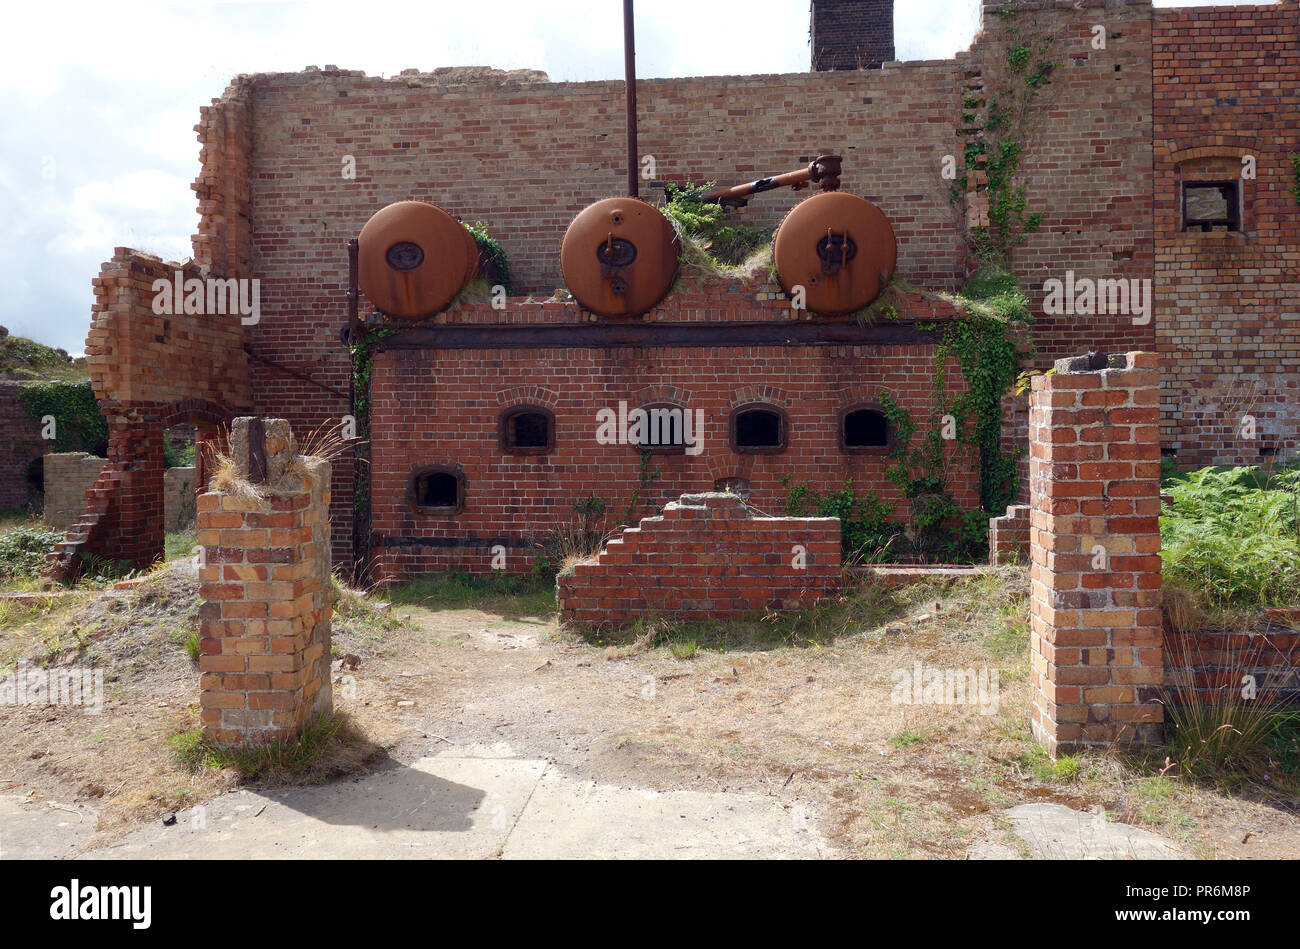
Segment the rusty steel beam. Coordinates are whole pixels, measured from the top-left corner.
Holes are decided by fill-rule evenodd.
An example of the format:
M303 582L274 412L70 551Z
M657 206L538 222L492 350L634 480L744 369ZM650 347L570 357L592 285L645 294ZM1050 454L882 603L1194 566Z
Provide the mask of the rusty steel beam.
M634 347L638 348L854 345L876 346L932 343L940 338L941 328L929 329L916 324L891 321L865 325L852 320L836 322L691 323L681 324L640 323L602 323L582 325L542 324L486 325L456 324L414 326L400 330L376 343L375 351L435 349L526 349L557 348L592 349Z

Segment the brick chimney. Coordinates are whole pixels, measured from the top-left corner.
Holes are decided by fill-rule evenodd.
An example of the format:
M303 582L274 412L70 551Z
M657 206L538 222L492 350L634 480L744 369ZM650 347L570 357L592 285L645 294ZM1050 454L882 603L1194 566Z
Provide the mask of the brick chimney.
M894 0L811 0L811 23L812 71L879 68L883 62L894 60Z

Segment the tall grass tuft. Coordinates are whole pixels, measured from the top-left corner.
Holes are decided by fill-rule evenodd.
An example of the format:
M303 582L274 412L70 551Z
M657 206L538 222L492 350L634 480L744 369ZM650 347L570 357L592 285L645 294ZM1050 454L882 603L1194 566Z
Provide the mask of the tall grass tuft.
M1231 770L1252 770L1266 760L1270 741L1287 721L1287 711L1275 688L1258 681L1254 670L1259 667L1260 653L1267 641L1258 636L1259 647L1231 650L1231 663L1209 662L1195 639L1190 639L1170 657L1171 682L1163 697L1171 756L1190 775L1206 779Z

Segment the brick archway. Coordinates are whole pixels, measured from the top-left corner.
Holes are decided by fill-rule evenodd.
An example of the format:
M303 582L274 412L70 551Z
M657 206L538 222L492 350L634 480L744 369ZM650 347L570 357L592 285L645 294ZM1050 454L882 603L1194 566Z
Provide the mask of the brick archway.
M190 397L175 402L110 409L108 462L87 495L85 512L51 556L47 575L63 581L74 580L80 571L79 555L85 553L124 563L135 569L146 569L163 558L165 543L164 515L165 511L163 442L166 429L179 424L193 424L197 430L196 457L199 491L205 486L208 478L202 445L226 429L240 412L206 400Z

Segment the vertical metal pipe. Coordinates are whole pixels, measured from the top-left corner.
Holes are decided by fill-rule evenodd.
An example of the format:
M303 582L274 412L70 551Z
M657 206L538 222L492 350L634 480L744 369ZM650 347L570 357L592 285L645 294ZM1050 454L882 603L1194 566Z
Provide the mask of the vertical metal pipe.
M639 197L639 172L638 151L634 19L633 0L623 0L624 29L626 105L627 144L627 170L628 192L631 197Z

